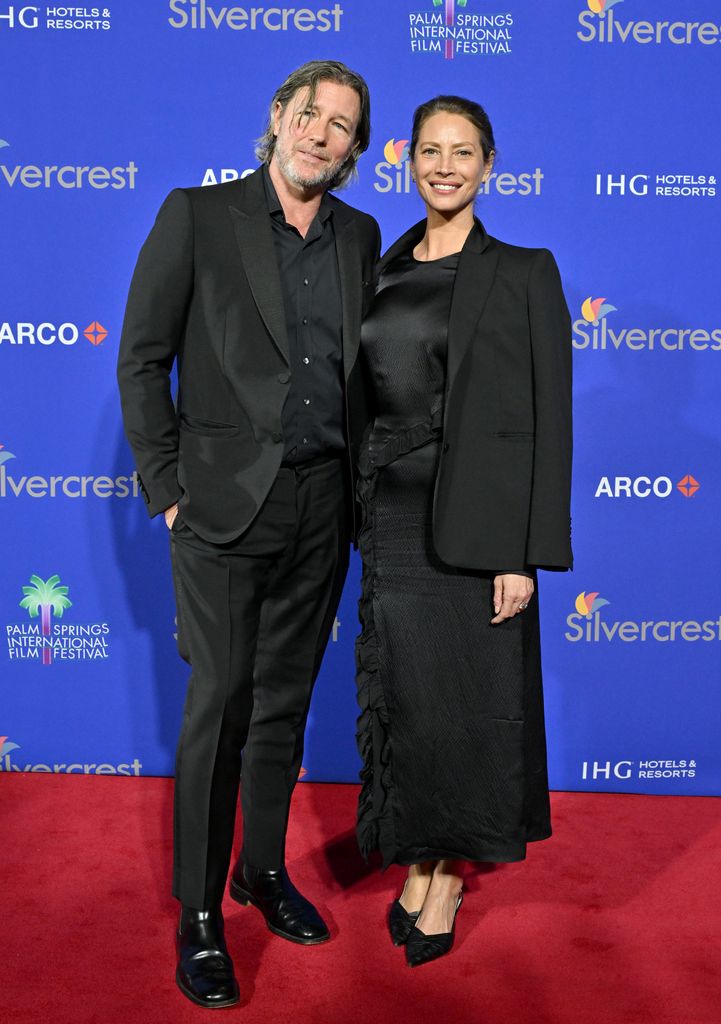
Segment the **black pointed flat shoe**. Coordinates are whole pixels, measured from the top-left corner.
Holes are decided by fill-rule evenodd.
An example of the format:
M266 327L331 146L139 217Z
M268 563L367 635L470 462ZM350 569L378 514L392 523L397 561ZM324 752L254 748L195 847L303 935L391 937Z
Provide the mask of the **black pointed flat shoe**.
M406 911L400 903L400 899L396 899L391 905L388 917L388 926L394 946L400 946L405 944L420 914L420 911L410 912Z
M409 966L414 967L434 960L450 952L453 946L455 931L455 919L464 897L461 891L458 897L450 932L427 935L413 925L406 943L406 960Z

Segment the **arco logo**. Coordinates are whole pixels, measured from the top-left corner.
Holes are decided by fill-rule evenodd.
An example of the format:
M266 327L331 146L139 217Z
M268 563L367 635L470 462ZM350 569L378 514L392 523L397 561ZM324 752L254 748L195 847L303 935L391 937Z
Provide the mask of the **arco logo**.
M384 156L387 163L394 166L400 166L403 161L409 158L408 139L396 140L393 137L386 142L383 152Z
M51 346L58 342L63 346L69 347L76 344L81 334L96 348L104 342L108 335L108 331L100 321L93 320L83 330L76 323L68 322L57 324L49 322L0 322L0 345L4 344L16 346L30 345Z
M96 347L102 343L108 335L108 331L97 321L93 321L83 332L84 336Z
M699 489L701 485L691 474L687 474L682 480L677 483L677 487L684 496L688 498L693 496Z
M674 485L670 476L664 475L653 477L649 475L639 475L633 478L629 476L604 476L599 480L593 498L626 499L646 499L650 498L667 499L674 493ZM692 498L702 486L692 475L687 473L675 486L685 498Z
M582 315L586 322L591 324L596 325L611 312L617 311L617 307L607 303L605 298L599 298L593 299L589 295L582 304L581 311Z
M592 615L603 607L609 604L610 602L599 596L599 592L582 592L576 597L575 604L576 611L581 615L583 615L590 619Z

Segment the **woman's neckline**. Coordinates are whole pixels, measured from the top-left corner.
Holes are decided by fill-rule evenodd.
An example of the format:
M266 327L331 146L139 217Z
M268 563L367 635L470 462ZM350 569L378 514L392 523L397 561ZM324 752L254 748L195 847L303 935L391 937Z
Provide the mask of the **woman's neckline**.
M421 264L425 264L434 263L457 256L460 256L461 250L432 259L419 259L415 257L412 248L410 252L411 259L416 263Z

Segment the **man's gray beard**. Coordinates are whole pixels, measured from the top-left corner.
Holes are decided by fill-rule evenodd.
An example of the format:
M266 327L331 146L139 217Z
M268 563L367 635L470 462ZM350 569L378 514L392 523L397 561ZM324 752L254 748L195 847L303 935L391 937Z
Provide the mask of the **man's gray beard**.
M305 177L299 174L293 165L292 156L288 157L281 147L276 144L275 155L279 168L286 179L296 186L307 189L332 188L340 173L343 164L331 163L320 169L313 177Z

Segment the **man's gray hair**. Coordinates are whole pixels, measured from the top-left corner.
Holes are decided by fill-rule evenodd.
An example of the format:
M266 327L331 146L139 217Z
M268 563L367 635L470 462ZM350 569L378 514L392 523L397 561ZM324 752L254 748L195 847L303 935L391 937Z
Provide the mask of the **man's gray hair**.
M309 61L293 71L276 91L271 101L267 125L263 134L257 141L255 152L257 158L263 163L270 163L276 144L274 129L275 108L278 103L283 111L299 90L308 89L307 105L313 106L318 85L322 82L329 81L352 88L358 95L360 103L360 113L354 145L350 154L331 184L333 188L341 188L355 175L358 158L368 147L370 139L370 100L368 87L364 79L341 62L326 60Z

